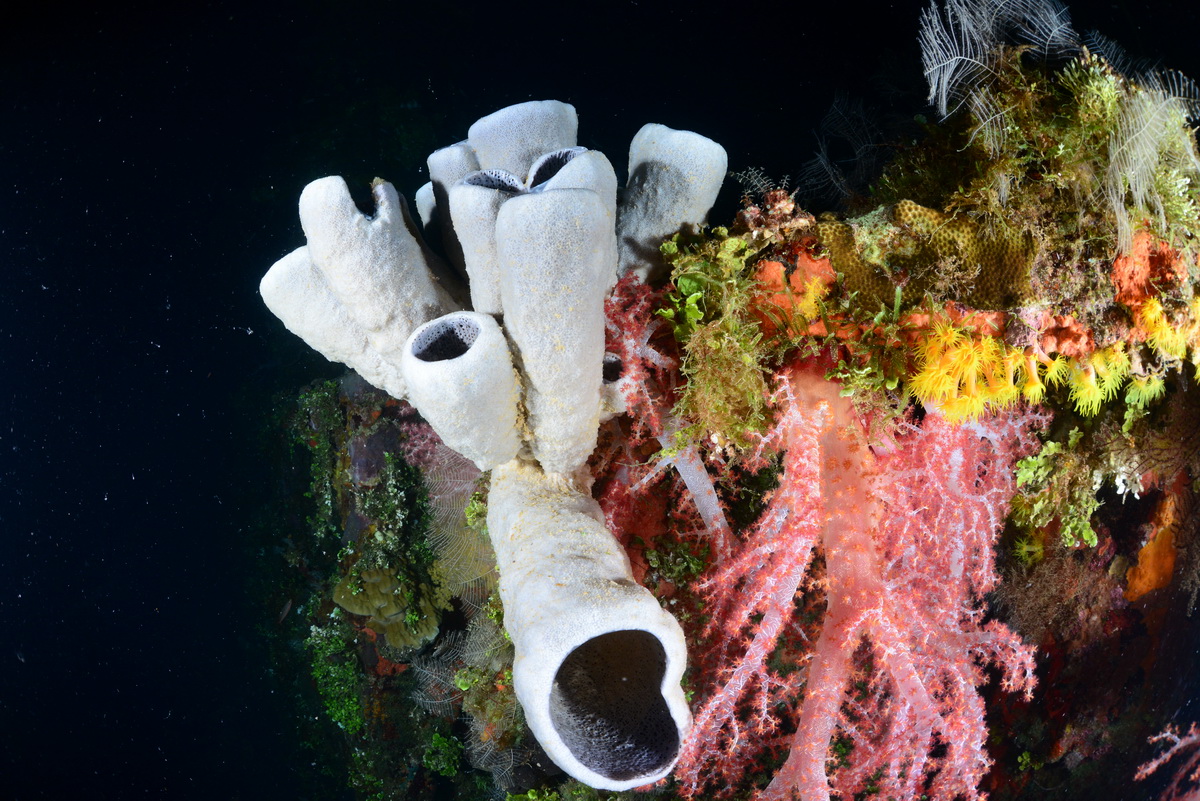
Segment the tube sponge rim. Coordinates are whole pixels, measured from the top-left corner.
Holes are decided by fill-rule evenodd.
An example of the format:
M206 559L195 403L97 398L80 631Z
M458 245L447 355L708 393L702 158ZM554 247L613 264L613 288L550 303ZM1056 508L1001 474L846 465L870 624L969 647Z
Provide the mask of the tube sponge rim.
M520 384L505 335L493 317L479 312L453 312L425 323L412 332L405 344L400 363L400 371L408 391L408 399L449 447L471 460L482 470L489 470L512 459L520 449Z
M692 720L681 685L688 654L681 627L649 591L635 582L624 550L604 525L602 512L591 497L530 462L516 460L492 470L487 525L496 555L506 627L514 643L514 687L531 731L552 761L575 778L597 789L626 790L652 783L670 774ZM613 770L613 763L579 748L579 738L559 730L564 716L555 712L555 686L565 662L582 646L605 635L630 630L643 631L659 643L663 656L660 678L650 673L651 686L632 694L643 699L651 689L660 696L663 707L658 715L643 722L660 732L667 723L674 729L655 757L653 749L638 751L638 738L615 741L614 729L628 731L628 725L600 726L592 730L604 737L597 747L616 747L629 756L638 769L624 772ZM630 669L642 681L648 681L646 671Z

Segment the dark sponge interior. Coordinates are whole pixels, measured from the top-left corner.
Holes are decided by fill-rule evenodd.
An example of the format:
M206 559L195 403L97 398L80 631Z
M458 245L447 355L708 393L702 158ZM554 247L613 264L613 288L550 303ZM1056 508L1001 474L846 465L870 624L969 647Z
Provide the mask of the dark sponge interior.
M550 716L556 731L575 757L584 765L598 774L614 780L623 781L657 772L674 761L680 746L678 730L660 691L667 661L664 649L657 637L643 630L623 630L605 634L590 640L572 651L559 667L551 693Z
M415 338L412 344L413 354L422 361L433 362L458 358L467 352L474 343L480 332L479 324L468 318L457 317L446 320L440 320L430 325Z

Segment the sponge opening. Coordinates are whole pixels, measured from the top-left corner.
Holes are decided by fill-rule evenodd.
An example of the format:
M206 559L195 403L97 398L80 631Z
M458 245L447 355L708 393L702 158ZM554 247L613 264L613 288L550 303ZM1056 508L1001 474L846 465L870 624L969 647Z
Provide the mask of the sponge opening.
M434 362L455 359L468 352L480 333L480 327L476 321L464 317L451 317L437 320L430 324L415 337L412 343L412 350L415 357L426 362Z
M597 774L616 781L626 781L659 773L674 762L680 746L678 729L662 694L662 682L666 667L666 653L659 639L645 630L621 630L600 635L573 649L558 669L550 696L550 718L557 734L578 761Z
M614 383L619 380L623 376L624 370L623 362L620 357L612 353L605 353L603 357L602 370L602 379L604 384L609 384Z

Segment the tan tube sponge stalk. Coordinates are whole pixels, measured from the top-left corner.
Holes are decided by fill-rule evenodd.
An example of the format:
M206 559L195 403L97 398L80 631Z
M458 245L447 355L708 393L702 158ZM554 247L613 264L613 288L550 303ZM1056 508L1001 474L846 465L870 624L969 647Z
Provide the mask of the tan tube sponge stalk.
M501 205L497 220L497 240L505 326L520 355L525 380L527 417L533 433L531 451L547 472L570 474L585 462L595 446L600 410L604 332L603 300L610 282L615 248L613 222L602 197L588 189L565 189L518 195Z
M494 470L489 495L488 527L497 559L505 623L515 645L514 687L531 730L550 758L570 775L595 788L623 791L659 780L671 771L692 719L680 684L686 661L686 646L681 628L650 593L634 581L625 551L606 529L597 503L556 476L548 476L531 463L516 460Z

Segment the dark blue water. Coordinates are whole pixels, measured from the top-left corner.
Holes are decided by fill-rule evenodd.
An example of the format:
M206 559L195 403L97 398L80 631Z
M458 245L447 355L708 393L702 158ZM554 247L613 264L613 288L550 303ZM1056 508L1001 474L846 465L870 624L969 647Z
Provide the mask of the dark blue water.
M511 4L357 4L335 12L332 3L150 5L78 11L54 3L4 13L0 26L0 798L323 798L337 792L312 781L296 706L263 642L280 609L255 579L271 568L272 554L256 551L255 529L279 484L278 465L262 447L273 397L339 371L312 354L261 307L256 282L273 261L303 242L294 207L304 183L338 173L361 185L380 174L408 193L420 186L425 154L464 137L469 122L504 105L552 97L576 104L582 144L604 150L621 170L631 135L646 121L699 131L726 145L734 171L757 166L773 177L795 176L812 152L814 127L838 89L864 97L885 117L902 119L924 109L916 28L921 2L804 5L729 2L707 12L698 5L643 1L507 7ZM1073 8L1078 28L1100 27L1138 56L1151 56L1200 78L1200 60L1183 30L1197 30L1196 13L1179 4L1128 2ZM726 219L737 206L732 181L713 219Z

